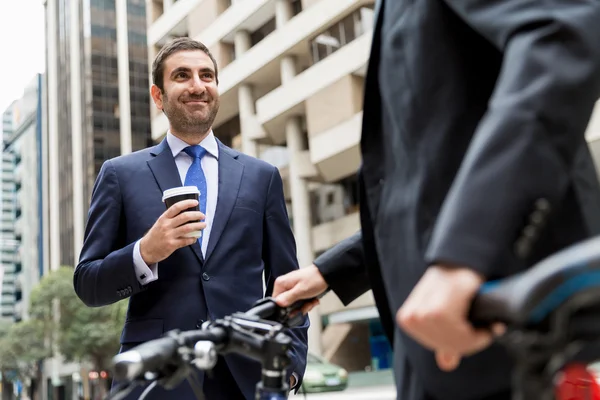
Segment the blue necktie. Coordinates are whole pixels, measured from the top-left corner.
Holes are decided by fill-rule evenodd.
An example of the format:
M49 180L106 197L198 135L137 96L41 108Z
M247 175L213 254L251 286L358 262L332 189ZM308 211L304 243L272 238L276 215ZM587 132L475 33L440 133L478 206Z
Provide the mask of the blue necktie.
M208 152L201 145L194 145L193 146L189 146L184 149L185 153L192 157L192 163L187 172L185 179L184 186L197 186L200 192L199 203L200 211L206 215L207 188L206 179L201 164L201 159ZM203 235L197 240L201 247Z

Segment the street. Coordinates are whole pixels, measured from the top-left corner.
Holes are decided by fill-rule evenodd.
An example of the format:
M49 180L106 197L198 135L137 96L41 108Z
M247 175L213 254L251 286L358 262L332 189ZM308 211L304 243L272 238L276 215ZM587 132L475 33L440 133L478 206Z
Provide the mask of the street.
M386 386L353 388L338 392L332 392L306 395L306 400L388 400L396 400L396 390L394 385L387 385ZM305 398L303 394L299 394L290 396L290 399L301 400Z

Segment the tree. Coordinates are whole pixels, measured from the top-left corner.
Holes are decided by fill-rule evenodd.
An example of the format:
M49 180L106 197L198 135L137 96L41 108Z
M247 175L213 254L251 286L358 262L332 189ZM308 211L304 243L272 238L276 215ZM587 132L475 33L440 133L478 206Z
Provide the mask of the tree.
M74 291L73 286L73 268L63 267L46 275L34 289L31 294L31 304L30 311L31 317L39 322L47 336L57 343L57 349L67 361L90 362L96 371L106 370L110 365L110 359L118 352L120 332L123 326L127 302L119 302L105 307L91 308L83 304Z
M27 382L29 378L34 378L41 379L41 371L39 368L39 362L51 354L50 349L46 344L42 325L37 320L28 320L9 325L3 325L0 329L2 333L0 340L0 370L2 371L3 383L3 395L7 395L10 377L18 378L23 382Z

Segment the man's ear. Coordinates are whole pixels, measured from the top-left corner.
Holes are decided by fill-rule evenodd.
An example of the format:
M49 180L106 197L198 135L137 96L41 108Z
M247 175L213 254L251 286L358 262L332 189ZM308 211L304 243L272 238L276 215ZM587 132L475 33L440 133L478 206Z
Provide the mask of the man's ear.
M151 87L150 93L153 100L156 106L159 110L163 110L163 102L162 98L163 94L159 87L157 85L153 84Z

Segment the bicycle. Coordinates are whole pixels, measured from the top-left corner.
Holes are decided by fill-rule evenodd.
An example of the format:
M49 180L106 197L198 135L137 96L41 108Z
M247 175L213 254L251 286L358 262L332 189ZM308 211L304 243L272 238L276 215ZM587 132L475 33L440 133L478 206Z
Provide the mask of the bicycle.
M600 400L600 388L593 375L586 367L589 363L600 359L600 236L571 246L546 258L524 272L501 280L488 282L482 286L472 305L470 319L477 326L488 326L498 322L506 325L508 331L497 339L509 352L515 362L513 374L513 400ZM580 375L571 377L571 382L566 382L565 377L574 373Z
M299 325L304 318L300 310L307 301L299 301L289 307L283 308L277 305L272 297L268 297L257 301L251 309L243 313L236 313L214 321L206 321L201 329L181 332L177 330L168 332L162 337L142 344L113 358L113 370L115 380L122 382L105 400L118 400L123 398L139 385L148 385L138 400L143 400L157 384L167 389L174 388L187 379L198 400L204 399L202 390L193 373L193 368L210 371L216 364L218 355L222 355L232 352L245 355L260 362L263 367L260 381L256 387L256 400L287 400L290 389L286 381L286 371L291 362L287 352L291 349L292 339L284 330Z
M578 369L585 371L585 365L600 358L600 236L569 247L541 261L526 271L504 279L485 283L474 300L470 313L470 319L476 326L487 327L496 322L504 323L507 327L506 333L496 339L509 351L515 361L513 376L513 400L600 400L600 388L590 373L576 378L572 385L576 393L563 397L560 374ZM285 309L278 306L271 297L257 302L247 313L238 313L206 324L199 330L181 332L172 330L163 337L146 343L114 357L114 377L125 384L106 399L120 400L137 384L150 384L141 396L142 400L157 383L169 389L188 379L198 398L203 399L202 391L191 373L193 366L203 370L210 370L216 363L217 355L232 352L243 354L261 362L263 366L261 381L257 385L256 400L286 400L289 388L285 380L285 371L290 362L287 353L292 339L283 331L301 321L300 309L306 301L301 301Z

